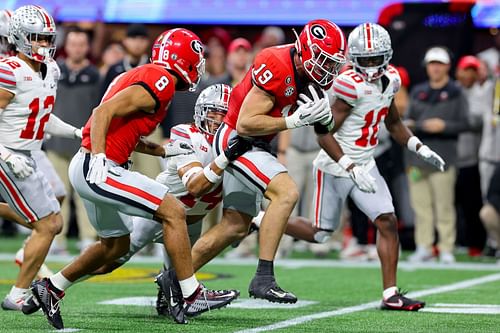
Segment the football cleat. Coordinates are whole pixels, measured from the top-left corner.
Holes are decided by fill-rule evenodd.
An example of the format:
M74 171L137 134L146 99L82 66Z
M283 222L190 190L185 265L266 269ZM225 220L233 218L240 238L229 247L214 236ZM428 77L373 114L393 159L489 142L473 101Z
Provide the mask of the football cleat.
M297 297L292 293L284 290L278 286L274 276L271 275L267 276L258 276L256 275L251 282L248 290L250 296L256 298L265 299L271 302L286 303L297 303Z
M169 314L168 305L168 301L165 295L161 289L160 287L158 290L157 296L156 305L157 314L160 316L168 316Z
M425 302L420 301L411 299L404 296L405 292L397 291L394 295L386 299L382 300L381 307L382 310L388 310L411 311L417 311L425 306Z
M41 307L39 303L33 295L30 295L25 299L24 304L23 304L21 309L22 311L25 315L29 315L38 311Z
M234 300L237 299L240 294L238 290L213 290L205 288L201 283L197 290L195 293L196 295L191 299L185 299L184 305L184 309L186 316L191 317L197 316L205 312L225 307L229 304Z
M20 311L25 301L25 299L24 297L20 297L20 298L16 300L12 299L11 298L8 294L1 303L1 307L3 310L7 310Z
M61 301L64 296L64 292L60 291L56 291L51 287L50 282L48 278L44 278L41 280L39 280L32 283L31 288L32 293L37 302L39 303L43 311L46 316L48 321L54 328L59 329L64 329L63 321L61 316L59 307Z

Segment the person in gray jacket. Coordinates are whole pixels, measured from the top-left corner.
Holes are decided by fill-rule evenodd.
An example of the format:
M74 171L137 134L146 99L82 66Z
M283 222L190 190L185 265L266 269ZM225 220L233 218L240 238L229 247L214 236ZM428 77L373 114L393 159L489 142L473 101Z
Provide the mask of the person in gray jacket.
M458 135L468 129L468 106L466 98L458 86L449 76L451 60L448 51L442 47L433 47L426 52L424 60L429 80L416 86L411 93L407 124L422 141L426 145L442 157L447 163L444 172L437 171L412 154L407 155L411 200L415 213L415 242L418 249L409 257L410 261L422 261L432 259L432 248L434 241L434 222L438 233L438 245L441 263L453 263L455 260L453 252L456 235L456 216L454 204L454 191L456 175L457 151Z

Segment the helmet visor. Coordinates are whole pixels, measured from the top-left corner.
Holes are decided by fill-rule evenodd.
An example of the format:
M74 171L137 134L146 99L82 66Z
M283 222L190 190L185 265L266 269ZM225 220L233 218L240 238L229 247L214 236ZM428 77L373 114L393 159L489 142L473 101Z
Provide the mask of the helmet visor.
M305 62L305 69L309 74L313 80L322 86L326 86L330 84L336 77L346 61L345 57L342 54L338 53L334 55L330 55L322 50L315 43L311 47L312 55L312 59Z

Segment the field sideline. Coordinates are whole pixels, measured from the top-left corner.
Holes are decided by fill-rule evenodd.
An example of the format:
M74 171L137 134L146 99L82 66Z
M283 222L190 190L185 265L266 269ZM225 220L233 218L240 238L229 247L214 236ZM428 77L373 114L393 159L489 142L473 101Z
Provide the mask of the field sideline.
M399 285L410 291L410 295L427 301L426 312L411 313L382 311L377 309L380 296L380 273L377 262L361 265L330 260L283 260L279 262L276 274L282 286L295 292L301 301L296 307L278 306L265 302L249 301L246 290L255 268L255 260L237 261L217 260L204 268L198 276L211 288L236 288L242 291L241 299L233 306L194 318L187 326L173 324L170 320L158 317L151 305L155 298L156 289L152 279L159 267L155 263L138 259L108 276L91 279L69 289L61 308L67 331L96 332L215 332L262 332L272 330L279 332L499 332L500 322L500 265L485 263L462 263L442 269L438 264L415 266L402 263L399 273ZM47 332L52 331L41 312L28 317L21 313L2 311L0 315L0 332ZM17 267L8 258L10 254L0 254L0 295L5 295L17 273ZM49 262L50 269L56 270L64 265L68 258L63 261Z

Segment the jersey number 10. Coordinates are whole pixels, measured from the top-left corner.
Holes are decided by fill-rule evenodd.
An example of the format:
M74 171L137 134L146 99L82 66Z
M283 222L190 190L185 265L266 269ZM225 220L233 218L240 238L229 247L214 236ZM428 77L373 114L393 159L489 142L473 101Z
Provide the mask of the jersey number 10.
M36 119L38 114L40 110L40 99L36 98L29 104L29 108L31 112L28 118L27 124L25 128L21 131L20 138L25 139L32 139L39 140L43 139L45 125L49 119L51 112L55 102L54 96L47 96L43 103L43 109L46 110L50 109L44 116L40 118L38 128L35 136L35 131Z
M372 110L365 115L365 123L362 129L362 133L361 137L356 140L355 143L358 146L365 147L369 144L371 146L375 146L378 142L377 134L379 129L379 124L382 119L386 116L389 110L387 107L380 109L377 114L375 122L373 122L375 115L375 110ZM371 134L370 133L370 128L372 129Z

